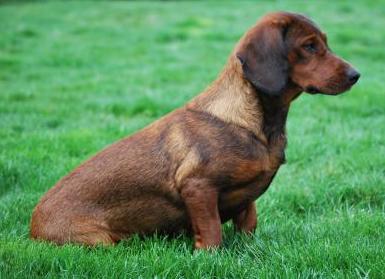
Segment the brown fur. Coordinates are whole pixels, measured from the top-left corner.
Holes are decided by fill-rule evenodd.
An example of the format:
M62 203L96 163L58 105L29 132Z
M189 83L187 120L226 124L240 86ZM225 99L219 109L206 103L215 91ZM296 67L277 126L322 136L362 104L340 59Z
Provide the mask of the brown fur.
M286 144L285 125L290 103L304 91L337 94L350 88L359 78L351 76L356 72L345 62L331 53L326 44L326 36L308 19L300 15L287 13L273 13L264 17L239 41L222 72L210 87L182 108L178 109L135 134L108 147L63 178L44 196L34 210L31 223L31 237L50 241L60 244L71 242L89 245L114 243L133 234L149 234L154 232L177 233L184 230L194 232L196 248L206 248L219 245L222 239L220 224L232 218L237 230L252 232L258 222L254 202L269 186L279 167L285 161L284 152ZM316 46L315 51L309 46L311 42Z

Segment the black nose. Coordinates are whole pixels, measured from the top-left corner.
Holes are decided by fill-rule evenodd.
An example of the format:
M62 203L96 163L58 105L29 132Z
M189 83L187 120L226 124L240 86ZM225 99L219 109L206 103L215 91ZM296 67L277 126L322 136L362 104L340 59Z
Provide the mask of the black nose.
M350 68L349 69L347 72L348 80L353 84L355 84L358 80L360 77L360 73L355 70L356 69Z

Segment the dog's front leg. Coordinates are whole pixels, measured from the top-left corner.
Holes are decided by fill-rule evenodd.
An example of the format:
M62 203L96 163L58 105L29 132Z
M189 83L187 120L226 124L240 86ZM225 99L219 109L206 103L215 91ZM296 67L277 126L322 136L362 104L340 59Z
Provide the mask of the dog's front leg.
M218 194L216 189L209 184L207 180L201 179L188 179L182 188L181 195L184 201L190 218L195 240L195 248L200 249L205 249L219 246L222 240L221 227L221 223L218 210Z
M247 207L246 209L241 212L233 218L233 222L237 230L240 231L248 233L253 233L257 225L257 218L256 207L254 202L251 202Z

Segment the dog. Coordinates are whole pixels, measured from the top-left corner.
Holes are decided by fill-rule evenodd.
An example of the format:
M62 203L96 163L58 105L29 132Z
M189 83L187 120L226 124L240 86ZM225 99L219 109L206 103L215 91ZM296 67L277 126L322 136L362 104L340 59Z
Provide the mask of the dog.
M238 231L252 233L258 224L255 202L268 188L279 168L285 161L285 149L286 143L285 124L291 102L302 93L336 95L348 90L358 81L360 74L349 64L331 52L328 46L326 36L311 20L300 14L284 12L277 12L265 15L240 39L219 76L206 90L184 106L172 112L136 133L108 147L78 167L62 179L42 197L32 215L30 234L33 239L45 240L59 244L74 243L91 246L113 244L134 234L147 235L156 232L170 234L185 232L194 234L194 248L205 249L219 246L222 241L221 224L231 219Z

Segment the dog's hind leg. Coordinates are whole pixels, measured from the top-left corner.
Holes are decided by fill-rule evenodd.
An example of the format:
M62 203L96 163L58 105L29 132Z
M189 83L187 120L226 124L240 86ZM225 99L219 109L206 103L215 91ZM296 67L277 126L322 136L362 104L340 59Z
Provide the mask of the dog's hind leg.
M120 240L120 236L119 236L108 229L106 225L96 221L91 220L89 221L79 221L71 225L70 233L69 242L72 242L82 244L89 246L95 246L100 244L107 246L116 244Z
M33 215L31 227L31 238L52 242L61 245L68 243L75 243L90 246L94 246L99 244L106 245L112 245L121 239L117 234L110 231L108 227L102 222L89 218L84 217L71 219L71 218L66 219L62 216L59 218L52 218L54 216L44 215L39 211L35 211Z

